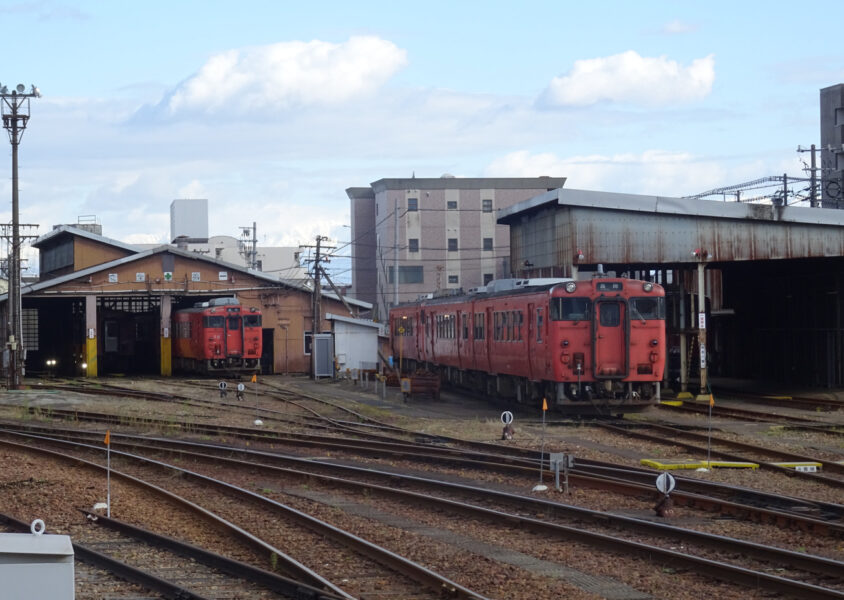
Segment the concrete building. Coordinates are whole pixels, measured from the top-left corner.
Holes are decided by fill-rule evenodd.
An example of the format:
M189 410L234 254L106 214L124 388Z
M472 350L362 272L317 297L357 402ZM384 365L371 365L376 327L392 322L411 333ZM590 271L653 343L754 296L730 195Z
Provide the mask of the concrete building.
M821 176L821 189L822 207L827 208L844 208L844 84L838 84L820 90L820 104Z
M262 373L311 373L311 344L314 329L313 286L298 285L212 256L165 245L145 250L94 234L84 229L64 225L53 229L32 244L39 251L42 279L21 287L22 335L26 374L42 373L47 360L55 361L51 371L62 376L132 374L157 374L167 376L173 373L172 350L173 312L216 298L235 298L242 306L259 308L262 314L263 336ZM359 311L370 311L371 305L352 299L342 299L331 292L322 292L318 333L332 332L332 322L324 316L330 312L335 318L356 317ZM8 295L0 293L0 333L8 338Z
M252 228L240 226L241 238L228 235L208 236L208 199L178 199L171 202L170 217L171 243L182 250L206 255L212 258L265 273L281 280L299 285L309 281L306 272L299 264L299 249L295 247L270 247L257 245L257 223L253 222ZM136 247L149 249L157 246L145 244Z
M506 226L496 224L497 211L564 185L566 178L461 178L445 175L439 178L381 179L364 188L350 188L346 190L351 203L352 273L352 296L375 305L376 318L383 319L393 304L414 300L421 295L446 290L466 290L509 275L509 237Z

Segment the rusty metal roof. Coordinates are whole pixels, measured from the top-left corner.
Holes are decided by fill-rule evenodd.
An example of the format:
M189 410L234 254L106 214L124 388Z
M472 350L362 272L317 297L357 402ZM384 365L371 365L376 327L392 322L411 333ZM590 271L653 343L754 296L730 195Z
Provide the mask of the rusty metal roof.
M549 244L544 246L542 263L569 264L578 250L585 254L585 263L641 263L646 264L696 262L691 252L696 249L705 249L711 262L844 256L844 210L713 201L568 189L556 189L499 211L498 223L511 225L511 233L518 237L529 230L533 245L543 240L554 243L553 258L549 254ZM524 247L526 259L532 253L529 247Z

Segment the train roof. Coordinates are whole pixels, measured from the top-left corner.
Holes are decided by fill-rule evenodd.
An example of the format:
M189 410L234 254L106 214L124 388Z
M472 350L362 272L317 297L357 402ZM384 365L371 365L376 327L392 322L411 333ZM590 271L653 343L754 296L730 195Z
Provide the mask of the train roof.
M491 298L547 290L557 285L571 281L571 278L535 278L531 279L506 279L494 280L485 286L470 289L467 293L449 294L438 296L431 295L419 298L415 301L401 304L398 308L405 306L415 306L423 303L427 305L434 305L455 302L466 302L479 299Z
M422 305L431 306L450 303L457 303L501 297L512 296L549 290L558 285L575 280L571 278L535 278L533 279L513 279L495 280L486 286L470 289L468 293L452 293L436 296L432 294L427 297L421 297L415 301L400 304L397 308L416 306ZM641 281L622 277L604 277L594 277L593 281L597 279L608 279L634 281ZM588 280L576 280L582 283Z

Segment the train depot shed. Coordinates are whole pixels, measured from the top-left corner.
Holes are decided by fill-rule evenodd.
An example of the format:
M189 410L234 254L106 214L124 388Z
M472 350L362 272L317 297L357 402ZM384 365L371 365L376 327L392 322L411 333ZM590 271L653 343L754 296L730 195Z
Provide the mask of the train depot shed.
M172 374L172 313L217 298L232 298L247 309L254 307L261 310L263 351L260 370L265 373L308 373L311 369L310 345L314 310L313 290L297 282L287 282L266 274L167 245L146 249L137 248L72 226L59 226L32 244L39 249L40 282L21 287L22 336L26 350L25 372L63 375ZM321 293L321 331L330 332L331 325L324 315L329 312L350 318L371 305L325 292ZM3 313L8 314L8 294L0 297ZM8 317L2 320L5 330Z
M690 377L700 377L702 387L707 376L753 379L803 386L844 387L844 210L726 202L565 189L556 189L499 212L498 223L510 225L511 271L517 277L591 277L597 270L650 280L664 285L668 294L669 365L666 384L685 391ZM698 290L704 288L704 315L699 309Z

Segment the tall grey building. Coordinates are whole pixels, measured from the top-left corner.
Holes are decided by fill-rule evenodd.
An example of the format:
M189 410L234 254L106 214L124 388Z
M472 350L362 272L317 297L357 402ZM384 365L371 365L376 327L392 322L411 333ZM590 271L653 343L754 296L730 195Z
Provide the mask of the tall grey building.
M176 199L171 202L170 210L171 242L175 242L178 237L184 236L190 239L203 240L208 240L208 199Z
M352 268L352 296L373 304L379 318L383 319L392 305L413 300L424 294L483 286L491 280L509 276L509 238L507 226L496 224L497 211L564 185L566 178L458 178L445 175L439 178L380 179L367 187L346 189L351 205Z
M844 208L844 84L838 84L820 90L821 160L821 192L822 206L828 208Z

